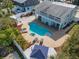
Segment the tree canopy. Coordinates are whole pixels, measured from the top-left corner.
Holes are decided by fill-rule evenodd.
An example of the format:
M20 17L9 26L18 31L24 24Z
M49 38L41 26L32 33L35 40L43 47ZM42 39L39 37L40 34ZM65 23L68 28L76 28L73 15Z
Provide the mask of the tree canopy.
M79 0L70 0L73 4L78 5L79 5Z
M12 8L13 7L13 3L12 0L0 0L0 8Z

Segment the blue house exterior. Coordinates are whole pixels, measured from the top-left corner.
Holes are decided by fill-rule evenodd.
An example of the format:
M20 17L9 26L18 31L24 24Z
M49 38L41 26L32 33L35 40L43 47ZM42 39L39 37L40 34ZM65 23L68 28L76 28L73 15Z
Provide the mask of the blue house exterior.
M11 0L13 1L15 6L12 10L14 13L18 13L25 12L31 12L33 9L35 5L39 4L39 1L37 0Z
M39 5L35 7L35 13L37 18L38 16L38 20L39 20L44 23L51 27L56 28L59 30L64 28L65 26L73 21L74 16L76 8L76 6L75 5L65 4L67 3L55 2L46 1L39 4Z

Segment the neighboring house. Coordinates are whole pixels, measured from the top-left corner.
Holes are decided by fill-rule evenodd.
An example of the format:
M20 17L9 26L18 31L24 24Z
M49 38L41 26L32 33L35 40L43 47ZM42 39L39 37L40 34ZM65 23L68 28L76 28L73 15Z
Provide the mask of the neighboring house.
M55 1L53 0L40 0L43 1Z
M67 0L39 0L42 1L50 1L54 2L55 1L59 1L63 2Z
M58 2L53 2L45 1L47 2L43 2L41 3L35 7L35 12L36 16L40 19L37 19L44 23L52 27L52 28L56 28L60 30L61 29L62 29L66 26L68 25L66 24L70 24L73 20L76 8L76 6L74 5L64 3Z
M79 23L79 6L76 11L76 12L75 16L74 21Z
M54 48L50 48L43 46L39 45L35 45L33 49L32 50L31 54L30 55L31 58L29 59L50 59L51 55L52 56L55 58L57 54Z
M11 0L13 1L15 6L15 7L11 10L15 13L25 12L32 11L35 5L39 4L39 1L37 0Z

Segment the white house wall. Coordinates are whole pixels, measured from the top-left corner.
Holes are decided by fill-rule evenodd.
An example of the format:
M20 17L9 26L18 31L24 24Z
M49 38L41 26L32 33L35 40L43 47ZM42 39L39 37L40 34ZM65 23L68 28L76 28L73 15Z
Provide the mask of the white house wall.
M73 13L75 13L74 10L68 14L65 18L61 18L66 20L62 22L60 22L60 23L54 20L53 20L48 17L44 15L41 15L39 12L37 13L38 12L34 13L38 16L41 16L43 18L40 20L44 23L48 22L48 25L51 26L51 25L60 24L59 28L61 28L59 29L63 28L69 23L73 21L74 15Z
M41 16L41 21L44 23L48 22L49 27L50 26L53 25L57 27L57 24L61 25L60 24L62 23L56 22L56 21L51 19L48 17L38 14L38 16Z

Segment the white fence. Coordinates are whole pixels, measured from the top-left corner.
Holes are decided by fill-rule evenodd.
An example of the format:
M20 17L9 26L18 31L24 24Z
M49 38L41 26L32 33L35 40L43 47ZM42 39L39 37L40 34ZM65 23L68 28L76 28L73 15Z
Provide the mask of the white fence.
M18 43L14 40L13 42L17 48L18 48L22 55L23 55L24 59L27 59L27 55L26 57L24 53L23 54L24 51L23 50Z

